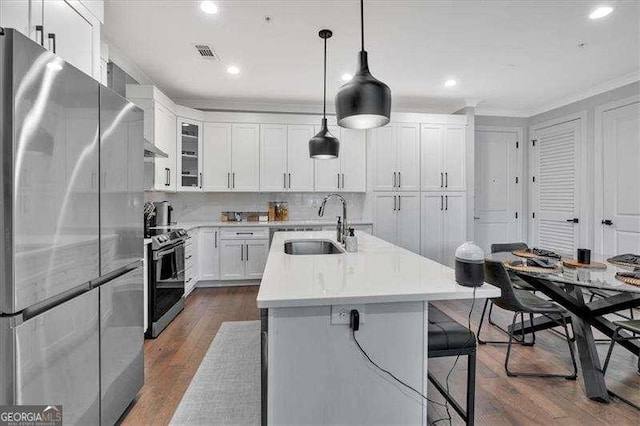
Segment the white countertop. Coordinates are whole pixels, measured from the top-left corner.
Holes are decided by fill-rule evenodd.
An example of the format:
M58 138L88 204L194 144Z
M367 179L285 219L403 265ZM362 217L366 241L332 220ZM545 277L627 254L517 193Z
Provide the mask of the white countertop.
M359 252L330 255L289 255L284 253L284 242L292 240L317 239L330 240L337 244L334 231L316 232L291 232L275 234L258 294L257 303L259 308L271 308L395 302L423 301L457 299L469 299L473 297L474 289L457 285L453 269L362 232L357 232ZM487 284L475 289L476 298L496 297L500 295L500 289Z
M329 226L336 225L336 220L309 219L307 220L273 221L259 222L230 222L212 221L190 222L179 222L168 227L157 227L154 229L173 228L181 228L188 231L199 227L287 227L310 226ZM348 220L348 225L371 225L374 223L370 220L356 219L358 220Z
M152 239L150 238L144 238L144 244L145 246L151 243L152 243Z

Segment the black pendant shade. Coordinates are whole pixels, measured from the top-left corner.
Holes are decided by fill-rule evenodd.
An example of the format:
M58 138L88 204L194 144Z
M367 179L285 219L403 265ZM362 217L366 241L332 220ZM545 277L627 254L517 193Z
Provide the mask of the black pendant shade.
M361 50L358 57L358 70L352 79L341 87L336 97L335 102L338 125L342 127L354 129L369 129L383 126L390 122L391 104L391 91L387 85L373 77L369 70L367 53L364 47L364 15L363 0L361 0Z
M309 140L309 149L310 157L316 159L333 159L338 158L340 144L339 140L330 133L328 129L326 115L326 47L327 39L331 37L333 33L329 30L325 29L319 32L319 36L324 39L324 76L323 85L324 89L323 102L323 116L321 130L313 137Z

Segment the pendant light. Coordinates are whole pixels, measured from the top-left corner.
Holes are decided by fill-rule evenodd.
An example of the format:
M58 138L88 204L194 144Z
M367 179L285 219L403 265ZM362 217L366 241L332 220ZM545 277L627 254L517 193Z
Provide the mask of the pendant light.
M358 70L352 79L340 88L335 100L338 125L342 127L354 129L369 129L384 126L390 121L391 101L391 91L386 84L374 78L369 71L367 53L364 47L364 11L363 0L360 2L361 22L361 50L358 57Z
M327 126L326 111L326 75L327 39L332 36L332 30L324 29L319 32L319 36L324 40L324 62L323 97L323 115L321 129L309 142L309 149L310 157L316 159L333 159L338 158L340 141L330 133Z

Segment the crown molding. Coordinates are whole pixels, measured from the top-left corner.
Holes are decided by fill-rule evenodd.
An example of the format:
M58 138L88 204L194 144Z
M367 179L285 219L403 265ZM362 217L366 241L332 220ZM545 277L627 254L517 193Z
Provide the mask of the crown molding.
M484 108L480 105L481 106L476 107L475 114L477 116L492 116L509 117L524 118L528 118L529 116L528 112L524 110L516 110L493 108Z

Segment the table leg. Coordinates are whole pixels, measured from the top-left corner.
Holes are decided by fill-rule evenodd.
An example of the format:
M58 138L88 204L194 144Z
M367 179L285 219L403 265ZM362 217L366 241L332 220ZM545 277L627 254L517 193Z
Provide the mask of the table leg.
M596 347L590 323L584 321L576 315L572 314L572 327L576 340L584 383L587 396L591 399L600 402L609 402L609 396ZM584 305L581 288L567 287L568 292L575 297L578 305L580 304Z

